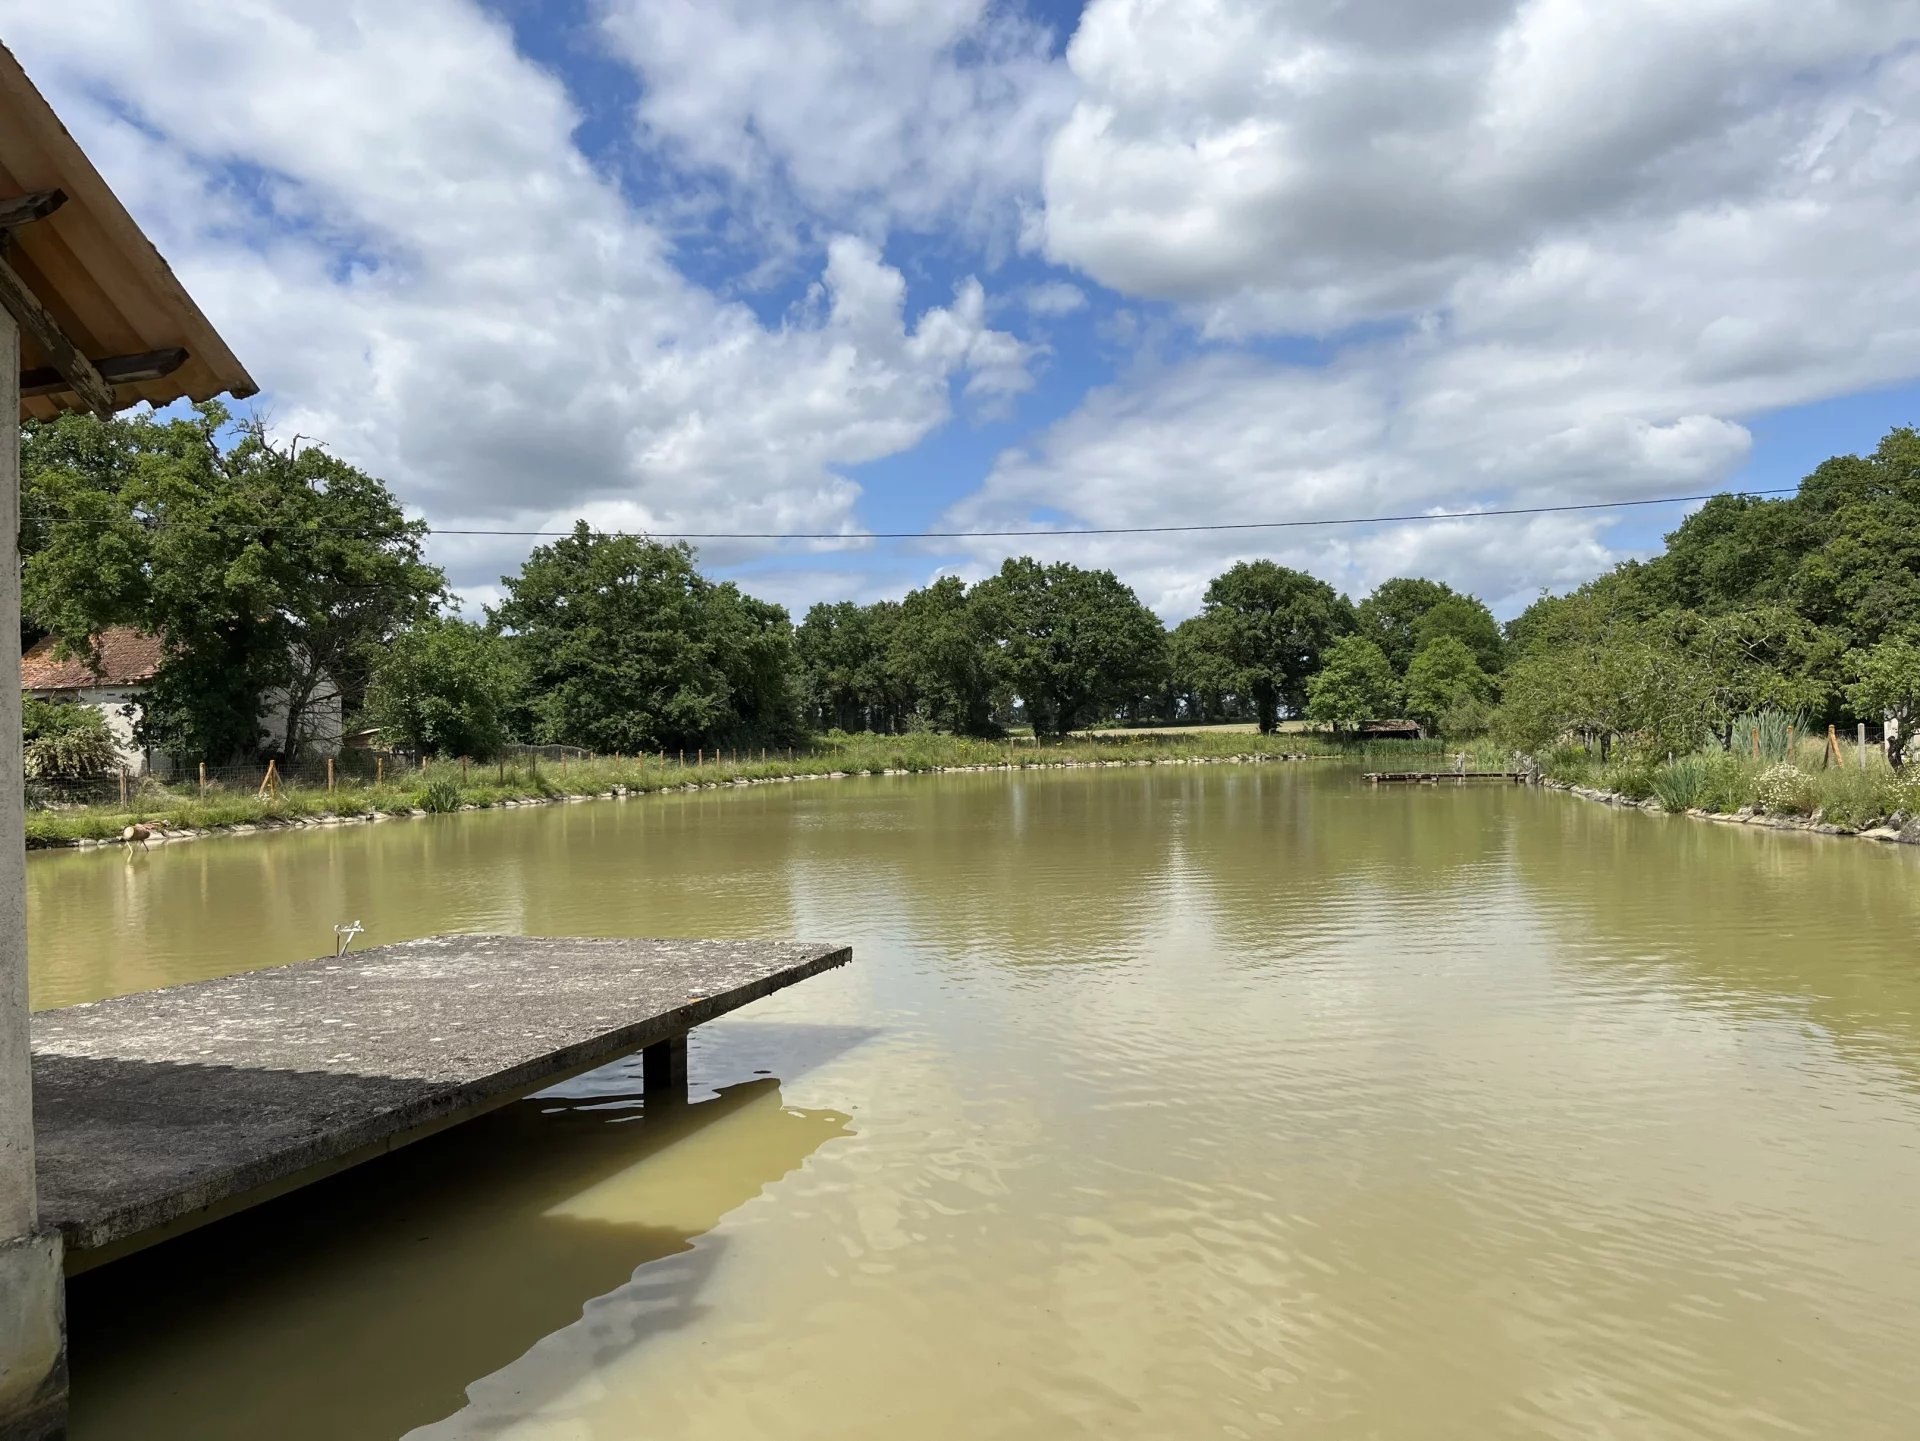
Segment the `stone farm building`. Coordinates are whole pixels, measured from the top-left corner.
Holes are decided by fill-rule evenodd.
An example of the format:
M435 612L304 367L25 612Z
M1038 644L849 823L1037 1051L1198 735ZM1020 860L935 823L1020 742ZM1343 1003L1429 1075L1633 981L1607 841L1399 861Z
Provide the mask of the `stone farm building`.
M100 664L97 672L84 655L56 659L56 639L45 637L26 652L21 661L21 689L33 698L83 704L101 711L119 747L123 764L135 775L169 776L178 764L195 765L201 757L174 757L140 746L134 732L140 718L142 698L157 672L165 650L160 637L123 625L102 631L95 639ZM323 682L302 719L302 755L335 755L340 749L343 728L340 696ZM272 691L263 696L259 719L263 731L275 742L285 733L286 699L284 692Z

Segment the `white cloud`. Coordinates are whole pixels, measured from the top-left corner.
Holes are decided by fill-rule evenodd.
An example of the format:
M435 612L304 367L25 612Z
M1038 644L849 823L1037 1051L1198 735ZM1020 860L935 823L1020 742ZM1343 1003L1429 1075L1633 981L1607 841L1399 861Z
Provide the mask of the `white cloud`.
M1145 364L1000 464L954 517L1001 527L1061 512L1088 526L1152 525L1634 499L1722 486L1750 453L1749 416L1920 376L1920 5L1849 0L1707 0L1691 5L1524 0L1269 5L1243 0L1094 0L1068 52L1084 92L1047 156L1045 233L1048 254L1123 292L1167 301L1219 343L1265 333L1335 332L1330 364L1287 365L1224 346L1169 367ZM1601 518L1568 516L1371 530L1055 543L1059 553L1106 558L1174 614L1192 605L1207 574L1251 545L1361 586L1418 565L1495 598L1578 581L1610 560Z
M660 0L600 0L601 28L641 77L644 89L637 116L644 135L677 164L725 179L736 202L758 210L787 205L872 234L897 224L924 231L955 224L969 236L1010 242L1019 226L1021 204L1037 191L1042 149L1071 104L1070 80L1052 55L1052 34L1011 7L984 0Z
M1413 0L1275 5L1258 0L1092 0L1067 54L1082 93L1046 157L1046 249L1116 289L1183 302L1220 329L1322 330L1447 303L1451 288L1481 264L1519 261L1537 246L1613 224L1661 225L1676 217L1788 198L1819 208L1844 182L1828 139L1912 107L1878 72L1920 35L1916 0L1615 0Z
M1036 316L1055 317L1073 313L1085 308L1088 302L1085 292L1077 286L1065 281L1048 281L1028 287L1022 294L1021 298L1027 309Z
M559 81L519 57L505 28L462 0L285 4L190 0L162 7L126 0L61 11L3 0L0 15L8 40L264 387L277 429L314 436L383 477L434 520L550 529L584 510L671 530L857 531L856 488L838 469L911 448L949 418L951 384L994 402L1025 385L1026 347L986 324L984 291L969 279L948 304L908 317L903 279L866 240L832 240L822 278L802 312L772 327L684 279L661 241L570 143L576 116ZM510 563L525 544L475 550L472 565ZM111 94L139 124L99 101Z
M1521 504L1555 504L1565 499L1667 494L1715 484L1747 454L1746 432L1702 417L1681 417L1660 425L1624 420L1543 433L1533 448L1491 446L1442 405L1428 404L1428 358L1415 346L1381 346L1324 369L1279 366L1245 356L1216 354L1099 390L1030 448L1003 455L985 485L948 514L953 529L1022 529L1038 514L1066 514L1073 525L1113 528L1409 516L1476 508L1473 496L1492 495ZM1578 514L1346 527L1265 529L1019 540L1036 553L1114 568L1163 614L1175 619L1196 609L1207 578L1237 560L1263 554L1306 568L1357 595L1393 574L1425 573L1504 602L1576 583L1619 557L1602 542L1606 517ZM983 565L1008 542L973 543Z
M1038 514L1109 526L1386 513L1688 494L1723 483L1749 455L1751 416L1920 374L1920 0L1092 0L1066 54L1010 0L598 0L588 32L639 74L642 153L675 201L706 185L725 197L718 223L770 245L769 267L806 255L819 278L787 316L772 323L688 280L667 237L574 147L570 97L472 0L98 1L60 11L0 0L0 27L269 392L274 419L381 473L437 522L559 530L579 513L624 529L861 532L851 466L912 450L964 408L999 415L1027 386L1037 352L987 317L1053 318L1084 309L1123 377L1005 456L947 519L954 526L1025 526ZM1192 608L1208 575L1244 553L1292 557L1351 587L1421 566L1496 598L1582 579L1614 554L1606 520L1574 515L1362 529L1047 542L1052 552L1114 565L1171 615ZM929 307L909 306L907 278L929 245L972 248L989 265L1018 237L1121 297L1052 278L992 301L971 278ZM517 561L525 542L477 536L435 543L463 585L480 588ZM788 594L882 572L797 547L778 579ZM1269 339L1323 335L1325 364L1281 364ZM1051 391L1091 358L1066 344L1047 355ZM705 548L716 564L763 554L742 543Z

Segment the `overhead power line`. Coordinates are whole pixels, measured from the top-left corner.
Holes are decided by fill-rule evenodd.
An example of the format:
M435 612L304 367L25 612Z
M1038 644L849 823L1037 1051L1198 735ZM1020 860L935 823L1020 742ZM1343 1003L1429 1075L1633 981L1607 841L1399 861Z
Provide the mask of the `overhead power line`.
M1703 494L1538 506L1384 515L1148 526L1031 528L958 531L816 532L680 531L595 531L613 537L666 540L799 541L953 540L1080 537L1217 533L1469 520L1641 508L1706 502L1719 496L1768 497L1797 493L1795 486ZM573 531L427 526L428 535L533 539L565 538ZM288 526L221 524L218 528L230 533L286 532ZM79 523L77 519L28 510L23 518ZM120 522L102 519L102 525Z
M602 532L607 534L671 540L938 540L1068 537L1221 532L1482 519L1706 502L1718 495L1761 497L1796 493L1798 486L1643 499L1433 513L1150 526L1005 529L999 530L885 532L675 532L659 530L640 532ZM437 535L543 538L565 537L570 531L432 527L430 532Z

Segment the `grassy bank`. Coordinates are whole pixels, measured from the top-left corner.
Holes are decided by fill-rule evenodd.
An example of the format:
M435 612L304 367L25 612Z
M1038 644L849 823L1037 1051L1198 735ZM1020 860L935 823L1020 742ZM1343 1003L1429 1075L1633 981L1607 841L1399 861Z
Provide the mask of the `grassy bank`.
M215 788L202 796L192 781L178 787L145 781L127 803L28 812L27 844L42 848L115 838L136 822L174 831L429 812L624 792L643 793L824 774L907 773L990 767L1028 768L1133 761L1170 762L1312 754L1397 765L1416 755L1438 756L1440 745L1430 742L1340 743L1326 736L1148 732L1123 735L1077 737L1067 742L989 741L934 734L832 737L795 751L731 751L681 763L674 755L528 763L434 762L375 784L282 787L275 796Z
M1859 831L1920 814L1920 774L1894 772L1878 748L1869 748L1864 770L1852 745L1844 747L1843 763L1827 763L1823 738L1766 747L1760 757L1711 749L1671 759L1627 756L1607 763L1580 747L1560 747L1539 758L1543 773L1550 779L1615 792L1635 801L1655 801L1671 813L1695 810L1728 815L1746 812L1813 819Z

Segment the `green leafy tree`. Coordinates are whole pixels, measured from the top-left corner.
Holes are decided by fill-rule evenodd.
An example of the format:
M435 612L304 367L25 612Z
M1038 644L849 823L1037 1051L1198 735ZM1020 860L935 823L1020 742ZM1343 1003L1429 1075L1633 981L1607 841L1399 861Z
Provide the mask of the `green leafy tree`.
M1164 668L1165 631L1158 619L1110 571L1089 571L1065 562L1045 565L1028 557L1007 560L998 573L975 588L989 629L1001 642L1008 684L1021 697L1037 733L1068 734L1099 708L1121 706L1153 688Z
M491 758L508 739L508 719L524 691L524 679L508 641L485 628L454 618L435 617L399 633L383 647L368 684L365 711L368 721L381 728L387 743L431 755Z
M1216 633L1220 618L1203 613L1181 622L1168 636L1170 682L1179 716L1169 716L1207 725L1232 719L1238 674L1229 657L1225 640Z
M1354 628L1353 608L1331 586L1303 572L1262 560L1237 564L1211 582L1205 594L1202 626L1196 629L1189 644L1210 648L1216 661L1207 674L1250 702L1263 734L1275 730L1281 710L1298 713L1306 702L1309 678L1319 670L1330 645Z
M1508 667L1502 678L1503 702L1495 724L1496 733L1518 745L1537 748L1573 736L1597 745L1604 759L1621 740L1646 753L1691 752L1706 737L1712 709L1712 669L1698 654L1677 643L1670 632L1651 624L1625 623L1608 632L1563 646L1532 651Z
M1895 737L1888 745L1888 759L1896 769L1902 768L1920 725L1920 639L1913 631L1885 638L1872 647L1851 652L1846 660L1853 679L1845 694L1856 715L1881 719L1894 728Z
M1410 663L1405 680L1403 706L1405 713L1431 731L1461 734L1484 729L1490 719L1495 686L1466 642L1452 635L1442 635L1425 643Z
M994 634L987 604L958 578L950 575L904 597L893 632L889 670L917 708L922 722L961 735L986 736L996 733L994 714L1006 691L1006 660Z
M1485 604L1473 596L1455 594L1441 600L1426 610L1414 626L1414 651L1403 674L1410 673L1413 658L1436 640L1450 638L1460 640L1471 652L1478 667L1488 675L1497 674L1504 664L1504 641L1498 624Z
M1358 633L1376 644L1386 655L1396 674L1404 674L1421 642L1419 625L1429 612L1442 603L1459 598L1452 588L1436 580L1401 576L1381 583L1354 611Z
M47 781L81 781L113 772L121 763L120 751L104 714L97 707L43 700L24 696L22 721L24 773L29 779Z
M1505 627L1505 652L1509 664L1513 659L1599 638L1615 626L1646 621L1664 607L1643 579L1643 565L1630 561L1563 596L1544 594Z
M597 533L581 521L569 536L534 549L518 576L503 578L508 594L492 615L497 626L512 633L527 679L535 739L611 752L703 746L721 740L785 741L796 728L791 627L783 610L700 575L690 547Z
M1767 710L1803 715L1826 714L1843 685L1844 659L1840 640L1782 605L1767 605L1712 614L1689 611L1666 611L1649 622L1646 629L1661 643L1689 657L1702 695L1703 708L1695 728L1710 731L1727 743L1735 717Z
M1658 608L1693 609L1709 615L1735 609L1786 607L1813 625L1840 636L1847 648L1864 648L1909 625L1920 610L1920 432L1904 427L1889 432L1870 455L1832 457L1807 476L1794 496L1778 500L1733 496L1715 496L1668 537L1665 553L1637 569L1634 579Z
M1378 644L1358 634L1338 638L1327 649L1323 666L1309 681L1306 713L1312 720L1331 725L1336 731L1351 730L1367 720L1385 717L1396 708L1399 687L1390 662Z
M377 647L386 637L429 614L446 592L443 574L422 559L423 523L409 520L382 482L311 444L276 445L256 421L234 426L223 407L206 403L184 419L66 417L28 427L23 445L23 508L32 519L24 532L23 608L37 628L58 636L63 654L89 651L90 637L112 624L131 624L162 637L165 657L143 703L140 740L174 754L219 760L266 751L292 762L309 746L317 709L336 699L355 706ZM269 691L285 699L279 733L264 736L259 718Z
M903 607L897 602L881 602L866 606L845 602L815 604L795 631L795 652L799 670L799 689L807 724L823 729L897 731L912 705L913 693L896 664L895 641Z

